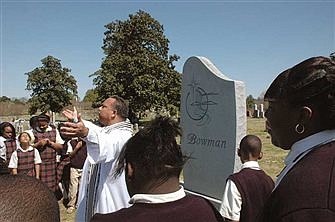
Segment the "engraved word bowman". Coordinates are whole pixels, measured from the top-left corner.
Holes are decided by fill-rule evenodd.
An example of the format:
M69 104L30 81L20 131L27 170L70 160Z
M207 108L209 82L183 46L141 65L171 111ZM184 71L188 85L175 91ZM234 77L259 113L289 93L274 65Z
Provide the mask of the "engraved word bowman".
M190 144L198 145L208 147L225 148L226 148L226 140L216 139L207 138L201 137L193 133L191 133L187 135L187 143Z

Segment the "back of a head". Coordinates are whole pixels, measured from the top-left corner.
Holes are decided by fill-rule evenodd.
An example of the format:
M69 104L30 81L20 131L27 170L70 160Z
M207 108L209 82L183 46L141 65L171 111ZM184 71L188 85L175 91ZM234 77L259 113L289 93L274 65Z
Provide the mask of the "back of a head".
M335 61L331 58L324 57L318 56L320 57L313 57L305 60L289 69L286 70L278 75L276 79L273 81L265 94L264 99L267 101L279 101L284 102L288 105L293 107L298 106L309 106L316 110L321 118L321 121L325 129L335 129Z
M54 195L44 183L32 177L23 175L0 175L0 188L1 192L0 197L0 221L9 222L60 222L59 208L58 203Z
M257 157L260 155L262 146L262 142L261 142L260 138L254 135L245 135L247 136L243 137L240 143L240 152L247 156L251 153L252 157Z
M29 120L29 125L31 129L35 129L37 125L38 117L39 116L32 116Z
M128 140L119 158L118 168L118 172L122 171L125 163L131 163L134 167L139 180L142 179L143 185L157 181L159 183L163 182L169 178L174 177L179 177L179 175L187 158L183 155L179 145L177 144L176 137L181 135L181 130L177 122L172 120L171 118L158 116L145 127Z

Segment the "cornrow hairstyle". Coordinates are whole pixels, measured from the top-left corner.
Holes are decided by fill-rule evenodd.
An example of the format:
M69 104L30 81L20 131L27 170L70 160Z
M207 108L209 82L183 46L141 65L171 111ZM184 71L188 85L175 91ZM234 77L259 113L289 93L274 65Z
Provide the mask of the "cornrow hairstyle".
M264 96L264 99L268 101L273 101L275 100L284 102L292 106L299 106L303 105L310 106L319 111L321 117L326 129L331 129L335 128L335 62L333 59L320 56L310 58L279 74L270 86Z
M119 116L120 115L123 119L125 119L128 117L129 113L129 111L128 106L125 100L119 96L115 95L113 95L109 97L112 98L116 100L114 103L114 108L117 112Z
M174 176L179 177L182 169L188 157L183 155L179 144L177 144L176 137L181 135L181 128L179 127L177 122L167 117L158 116L145 127L138 132L131 138L128 141L124 146L122 151L119 156L115 176L119 176L123 171L126 164L130 162L135 169L138 178L143 179L143 181L151 182L156 181L156 185L164 182L169 178Z
M0 136L3 136L5 131L6 126L7 127L10 127L12 131L12 138L10 139L15 139L16 137L16 132L15 128L11 123L7 122L2 122L0 125Z

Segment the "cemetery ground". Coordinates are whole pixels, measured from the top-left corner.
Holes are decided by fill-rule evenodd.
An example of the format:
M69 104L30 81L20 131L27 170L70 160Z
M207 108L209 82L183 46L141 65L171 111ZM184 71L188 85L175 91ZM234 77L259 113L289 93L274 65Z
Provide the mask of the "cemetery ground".
M271 139L269 135L265 130L265 119L259 118L247 118L247 134L253 134L258 136L261 138L263 145L262 149L263 153L263 158L259 162L262 169L274 179L275 179L283 167L284 165L284 159L288 152L276 147L271 144ZM67 214L66 209L62 203L62 201L59 201L61 216L61 222L73 222L75 217L75 212L72 214Z

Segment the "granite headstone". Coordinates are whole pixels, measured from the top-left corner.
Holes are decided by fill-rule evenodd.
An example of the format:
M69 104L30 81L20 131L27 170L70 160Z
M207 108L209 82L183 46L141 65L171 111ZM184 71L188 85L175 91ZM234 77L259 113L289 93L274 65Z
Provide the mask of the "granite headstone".
M227 177L240 169L241 163L237 154L237 149L240 141L246 133L246 110L245 87L243 82L230 79L222 73L205 57L190 57L185 63L183 69L181 104L181 125L183 132L181 144L183 151L190 155L191 159L187 163L184 168L183 174L184 178L184 187L187 192L202 196L210 200L218 209L221 203Z

